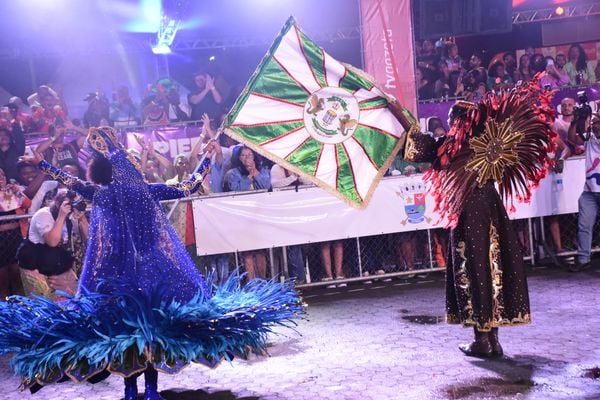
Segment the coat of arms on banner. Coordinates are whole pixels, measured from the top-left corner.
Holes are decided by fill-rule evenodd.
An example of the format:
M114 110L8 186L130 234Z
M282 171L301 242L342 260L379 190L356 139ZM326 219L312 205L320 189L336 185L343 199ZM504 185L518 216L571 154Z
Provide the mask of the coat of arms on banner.
M327 87L319 90L310 96L305 107L305 112L304 117L305 127L314 139L322 143L327 143L334 144L343 142L351 135L357 126L359 117L359 106L355 97L344 90L339 88Z
M401 221L402 226L407 224L405 223L417 224L426 221L428 224L431 220L431 218L425 216L426 210L426 196L427 190L425 185L421 179L408 179L403 182L399 188L401 190L396 192L404 201L404 208L407 218Z

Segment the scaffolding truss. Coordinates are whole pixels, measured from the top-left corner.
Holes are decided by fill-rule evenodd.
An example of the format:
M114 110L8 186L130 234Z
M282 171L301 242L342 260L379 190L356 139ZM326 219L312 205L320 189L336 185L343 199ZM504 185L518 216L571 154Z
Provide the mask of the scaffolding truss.
M31 48L27 49L13 48L0 48L0 59L37 58L52 57L70 55L112 54L122 52L149 52L153 44L150 40L143 40L131 38L120 38L118 45L110 44L100 47L96 46L87 48L65 46L54 48ZM555 11L557 7L517 11L513 11L512 18L512 24L520 24L585 17L600 15L600 0L586 4L565 4L560 6L564 9L564 14L558 15ZM273 37L232 37L228 38L200 38L196 39L180 38L171 45L172 51L187 51L262 46L272 44ZM311 38L318 43L332 43L337 41L359 39L361 34L359 25L354 27L342 28L317 32L310 32Z
M597 1L593 3L573 5L569 4L560 5L564 11L560 16L555 12L557 7L531 10L515 11L513 12L512 21L513 24L520 24L538 22L553 20L561 20L579 17L584 17L596 15L600 15L600 2Z
M178 40L171 46L172 50L177 51L199 50L259 46L272 44L274 38L270 36L268 37L246 37L215 39L210 38L193 40ZM360 38L360 29L357 25L356 27L342 28L334 30L318 32L310 35L312 40L319 43L333 42L343 40L357 39Z
M27 49L9 48L0 49L0 59L33 58L43 58L72 55L82 55L113 54L123 52L148 52L155 43L149 40L144 40L128 38L120 38L118 44L108 44L101 46L83 48L64 46L60 48L31 48ZM236 37L226 38L178 39L170 46L173 51L185 51L232 48L271 45L273 37L263 37ZM318 43L331 43L344 40L360 39L360 26L352 27L311 33L311 39Z

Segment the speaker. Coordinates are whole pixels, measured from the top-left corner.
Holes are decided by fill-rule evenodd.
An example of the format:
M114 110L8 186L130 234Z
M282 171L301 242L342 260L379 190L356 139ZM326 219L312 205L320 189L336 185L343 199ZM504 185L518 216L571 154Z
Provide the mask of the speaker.
M453 15L452 4L454 0L420 0L419 14L420 36L422 39L429 38L438 38L442 36L453 36Z
M454 36L462 36L472 34L477 34L479 29L480 23L479 25L477 15L479 15L480 6L479 8L480 0L453 0L451 5L453 12L453 21L452 19Z
M512 0L480 0L475 3L478 3L478 9L475 10L477 14L475 16L477 32L482 34L491 33L499 33L510 32L512 29Z
M419 14L418 18L420 38L438 38L444 36L459 36L510 32L512 28L512 0L417 0L419 4L418 10Z

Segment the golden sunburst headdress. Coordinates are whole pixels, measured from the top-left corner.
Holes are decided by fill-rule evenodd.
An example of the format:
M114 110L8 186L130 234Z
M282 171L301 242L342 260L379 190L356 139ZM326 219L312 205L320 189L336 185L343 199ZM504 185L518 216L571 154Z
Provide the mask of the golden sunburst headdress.
M499 93L489 92L476 107L467 104L466 111L452 125L447 138L438 151L438 160L434 168L425 176L432 184L432 192L436 200L436 210L444 217L448 217L450 226L455 226L465 201L475 187L480 187L490 181L495 181L498 185L501 196L506 199L511 199L515 196L526 201L530 199L531 189L546 175L547 167L552 164L547 155L555 146L552 139L557 135L552 129L554 111L550 104L553 92L543 90L536 81L529 81L511 90Z
M509 168L519 162L519 156L515 146L525 137L522 132L513 130L514 123L511 117L499 124L497 121L490 119L485 122L485 128L483 134L477 137L472 137L469 141L469 147L473 150L473 154L465 166L466 170L476 172L477 176L476 180L480 188L488 181L492 180L501 185L505 169Z

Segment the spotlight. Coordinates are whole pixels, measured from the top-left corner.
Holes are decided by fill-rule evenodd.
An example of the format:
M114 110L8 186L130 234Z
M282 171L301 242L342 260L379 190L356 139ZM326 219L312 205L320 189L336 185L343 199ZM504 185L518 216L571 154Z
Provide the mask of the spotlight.
M170 47L180 26L180 20L170 18L166 15L163 14L161 21L161 24L157 33L157 39L156 43L152 48L152 52L155 54L167 54L171 53Z
M209 57L209 61L213 61L217 58L213 55L212 55Z
M559 6L555 8L554 13L558 16L563 16L565 12L565 9L563 7Z
M172 53L171 52L170 46L165 43L159 43L155 45L151 48L153 54L161 55L168 54Z

